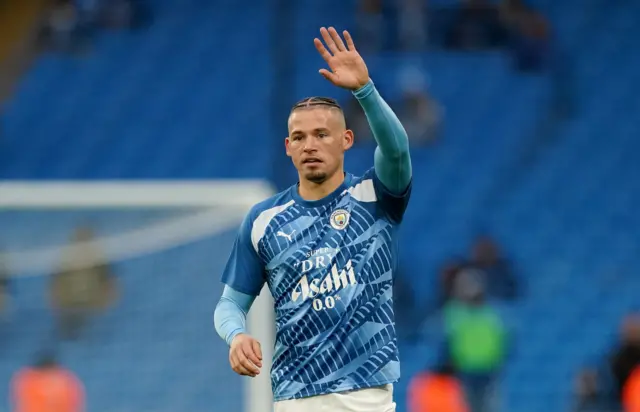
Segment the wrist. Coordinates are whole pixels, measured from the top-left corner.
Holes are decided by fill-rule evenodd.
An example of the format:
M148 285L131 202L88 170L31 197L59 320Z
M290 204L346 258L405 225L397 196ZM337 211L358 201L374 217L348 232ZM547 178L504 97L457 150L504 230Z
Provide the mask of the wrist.
M230 346L231 346L235 338L241 335L245 334L245 331L241 329L236 329L229 334L226 340L229 347Z
M369 80L365 84L354 90L352 90L352 94L358 99L362 99L368 96L375 89L375 85L370 77Z

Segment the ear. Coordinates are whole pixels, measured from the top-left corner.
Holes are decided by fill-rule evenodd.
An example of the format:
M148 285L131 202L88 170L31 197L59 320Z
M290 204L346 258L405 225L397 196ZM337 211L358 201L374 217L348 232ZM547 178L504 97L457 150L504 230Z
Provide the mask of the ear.
M288 136L285 139L285 147L286 155L289 157L291 157L290 148L290 140Z
M343 135L343 150L346 151L350 149L353 145L355 136L354 135L353 131L349 129L346 129Z

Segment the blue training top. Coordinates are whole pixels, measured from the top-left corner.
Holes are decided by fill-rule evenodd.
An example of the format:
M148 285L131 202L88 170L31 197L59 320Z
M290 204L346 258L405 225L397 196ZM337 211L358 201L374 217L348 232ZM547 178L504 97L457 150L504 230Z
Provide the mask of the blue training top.
M371 83L353 93L361 103L378 144L373 168L359 178L347 173L341 186L328 196L316 201L302 200L296 185L254 206L243 222L222 278L226 286L215 313L216 330L229 344L238 333L245 333L246 313L266 282L274 298L276 318L276 343L271 376L275 401L292 399L381 385L397 381L400 373L392 300L393 275L397 261L396 230L402 219L411 193L411 166L406 133L395 115Z

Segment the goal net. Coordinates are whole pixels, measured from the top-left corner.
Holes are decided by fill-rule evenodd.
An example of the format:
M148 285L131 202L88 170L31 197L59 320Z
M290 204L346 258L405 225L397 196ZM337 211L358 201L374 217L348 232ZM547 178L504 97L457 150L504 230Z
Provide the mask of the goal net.
M17 370L32 363L44 353L54 353L61 363L77 373L84 384L90 409L108 412L143 411L156 412L195 411L231 411L264 412L271 411L270 364L265 364L261 375L254 380L236 377L228 365L228 348L216 334L213 325L213 310L222 291L220 277L240 223L252 205L272 195L272 188L264 181L226 180L185 182L0 182L0 269L3 291L0 301L4 360L0 364L0 375L6 383ZM249 315L249 330L262 342L265 360L270 360L273 346L273 305L265 287Z

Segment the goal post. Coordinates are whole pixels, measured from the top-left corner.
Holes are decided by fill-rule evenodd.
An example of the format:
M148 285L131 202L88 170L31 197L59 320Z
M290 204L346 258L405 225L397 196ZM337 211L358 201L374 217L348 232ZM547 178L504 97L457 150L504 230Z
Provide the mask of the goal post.
M99 244L106 261L113 263L125 262L147 256L160 256L173 249L235 230L251 207L274 193L273 187L267 182L260 180L129 181L0 181L0 224L3 228L0 238L4 266L12 278L35 277L50 274L64 253L77 249L78 253L72 263L73 269L90 267L96 263L94 254L82 255L83 248L89 243ZM241 379L245 386L243 403L245 412L272 412L272 395L269 374L273 352L275 323L271 296L266 286L256 300L248 317L249 330L262 344L264 363L262 374L254 379ZM69 245L68 238L73 226L98 221L103 227L92 241ZM212 311L218 296L210 296L209 303ZM200 326L203 328L214 328L211 321ZM194 345L207 345L207 342L193 342ZM225 239L228 249L231 237ZM218 278L222 273L210 274ZM225 353L223 363L228 363Z

